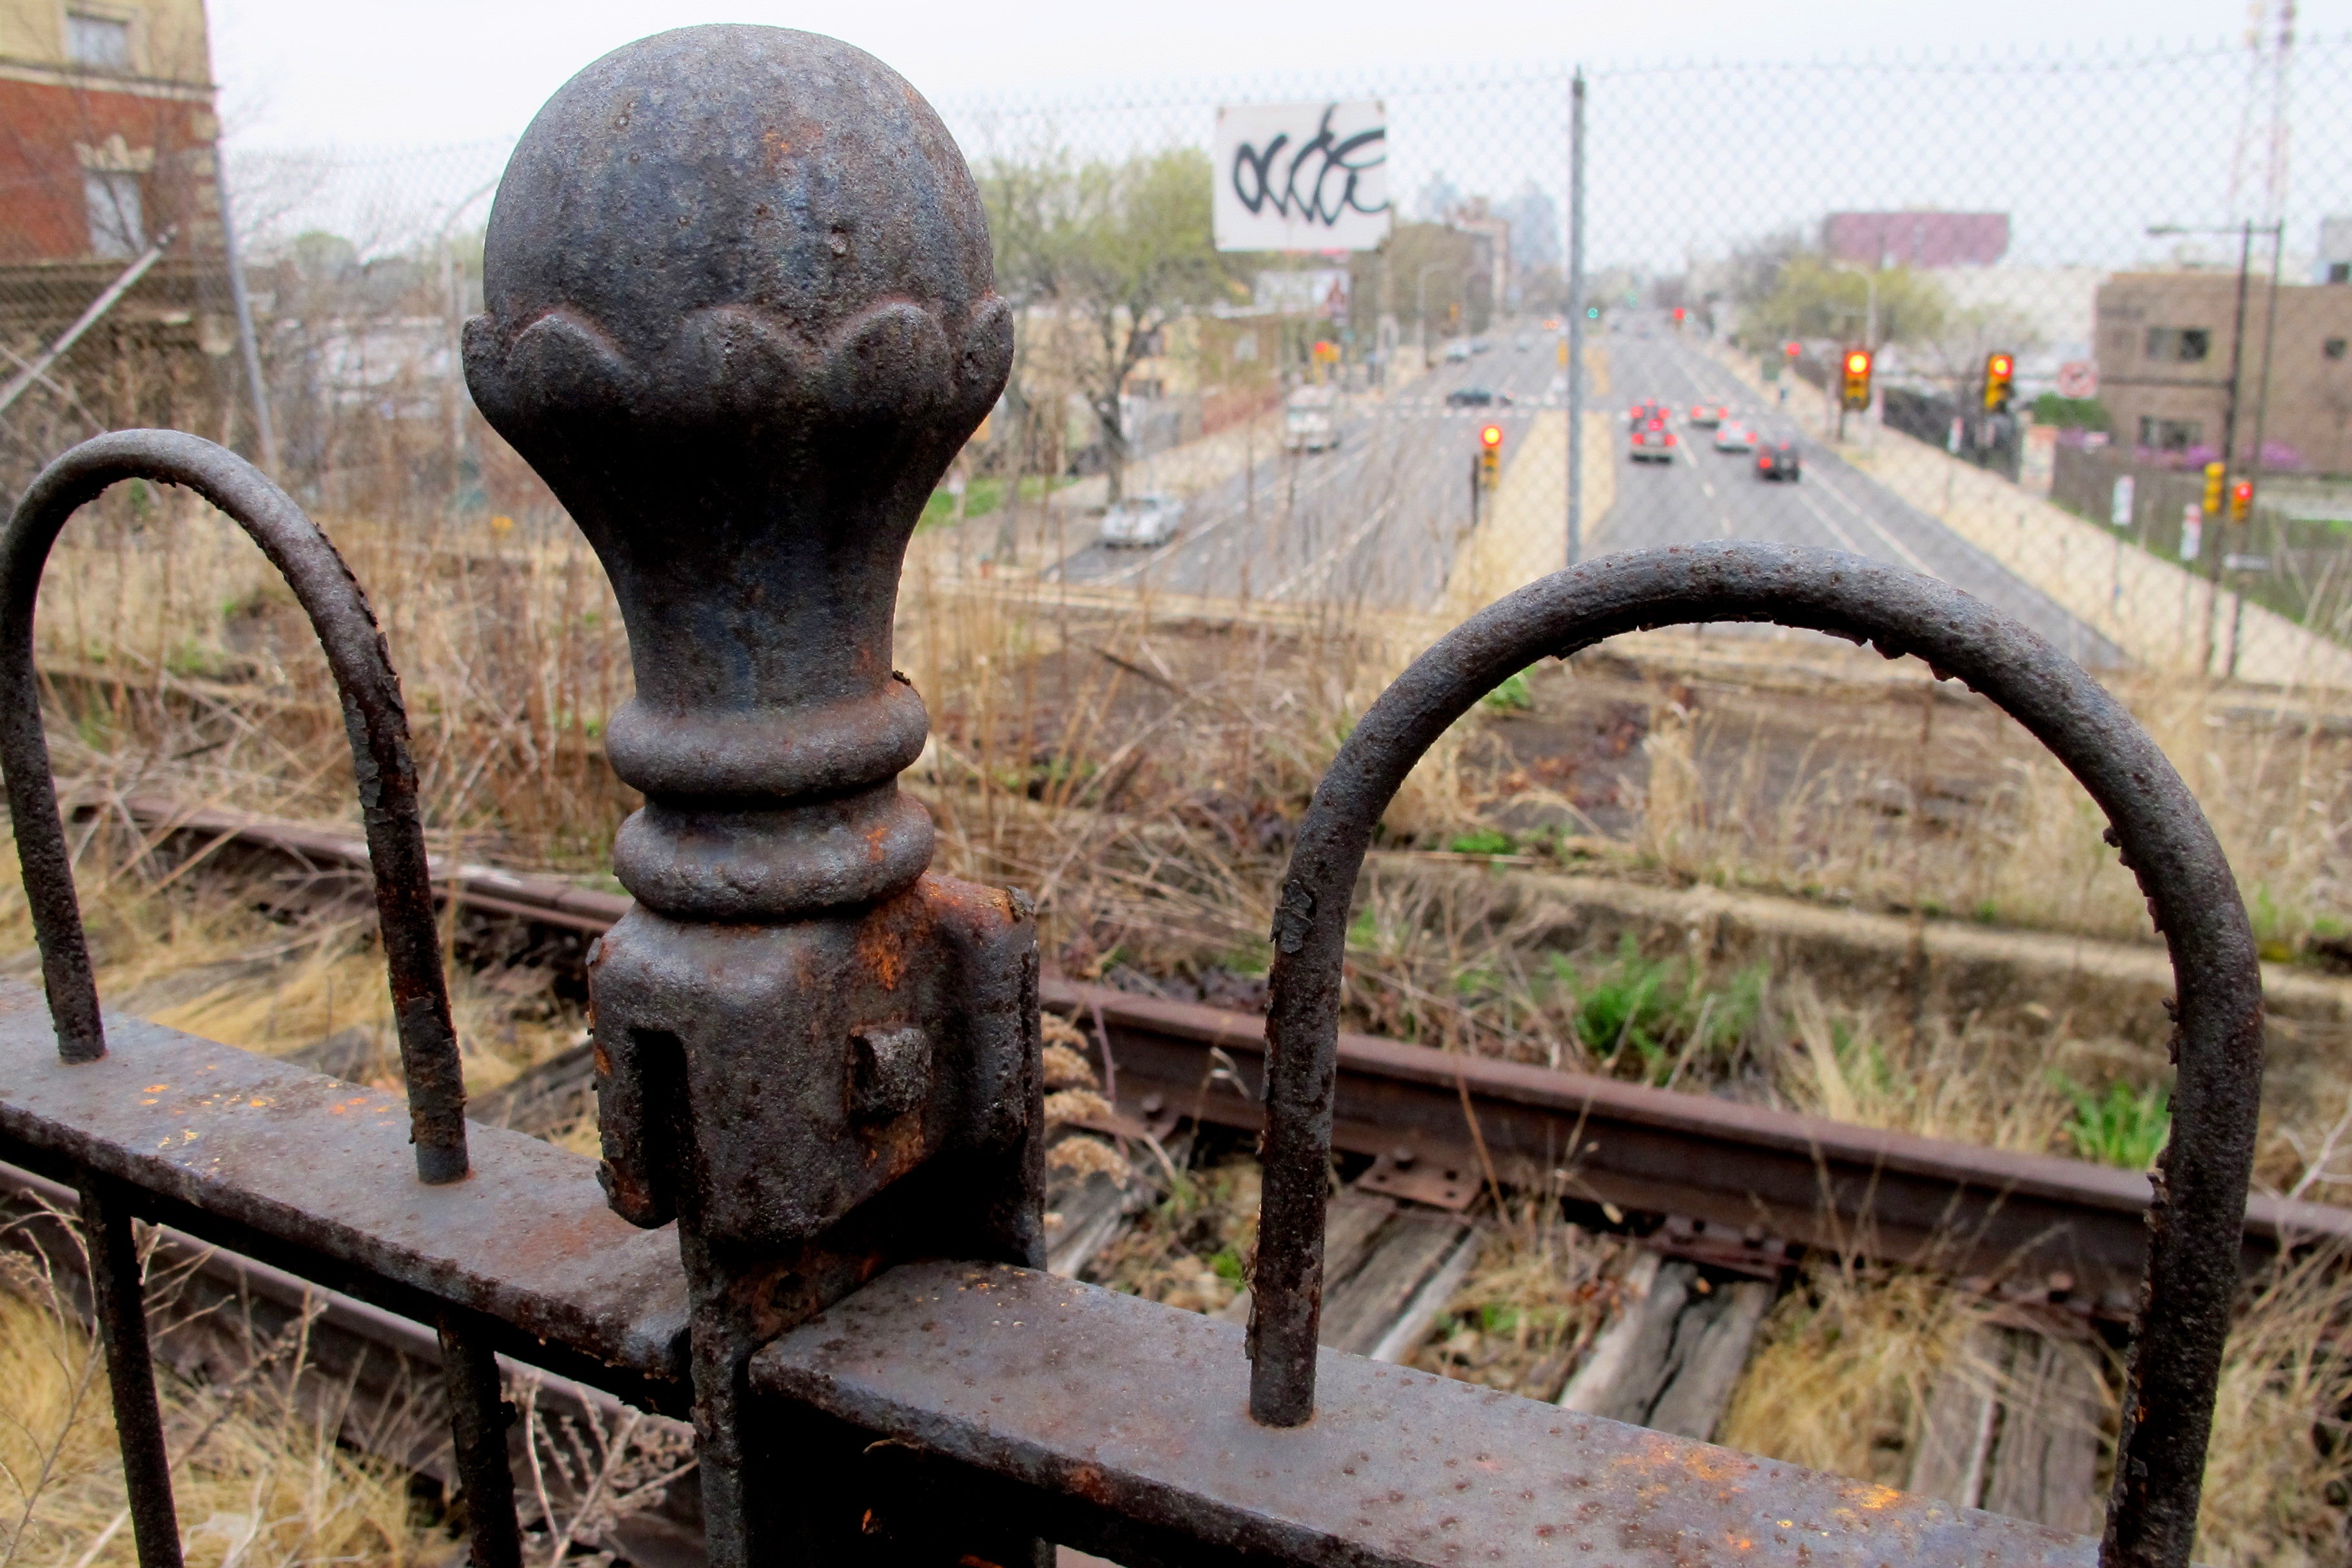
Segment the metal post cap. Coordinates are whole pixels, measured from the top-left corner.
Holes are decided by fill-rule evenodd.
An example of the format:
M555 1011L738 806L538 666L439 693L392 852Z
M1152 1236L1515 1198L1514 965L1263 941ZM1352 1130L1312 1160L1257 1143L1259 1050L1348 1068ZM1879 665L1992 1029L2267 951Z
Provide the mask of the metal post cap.
M807 32L711 25L660 34L615 50L572 78L536 116L509 163L488 224L483 313L466 326L466 376L481 411L545 479L604 560L629 630L637 695L612 718L606 746L616 773L649 797L615 842L614 870L642 903L684 920L772 919L886 896L922 873L932 844L929 818L892 782L920 750L928 725L920 700L891 667L892 618L905 546L936 481L1001 392L1012 359L1012 313L994 293L989 235L974 181L943 124L910 85L864 51Z

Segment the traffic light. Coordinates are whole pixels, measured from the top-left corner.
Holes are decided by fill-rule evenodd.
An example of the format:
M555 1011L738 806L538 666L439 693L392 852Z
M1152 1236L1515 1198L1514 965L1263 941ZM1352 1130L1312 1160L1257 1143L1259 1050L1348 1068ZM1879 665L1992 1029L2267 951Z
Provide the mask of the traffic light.
M2221 513L2225 477L2225 465L2219 460L2205 465L2202 513L2205 518L2218 520Z
M1493 490L1498 483L1500 453L1504 433L1498 425L1488 424L1480 430L1479 478L1482 488Z
M2254 494L2254 485L2251 479L2241 479L2230 489L2230 521L2236 524L2243 524L2248 521Z
M1685 309L1681 307L1675 307L1672 311L1672 320L1678 330L1683 324L1685 318Z
M1983 406L1987 413L2001 413L2007 410L2011 397L2014 371L2013 356L2006 353L1995 352L1989 354L1986 361L1983 394Z
M1783 346L1784 356L1793 361L1801 354L1801 346L1799 342L1792 341L1786 342Z
M1599 320L1601 315L1601 309L1596 305L1588 305L1585 310L1585 314L1588 320Z
M1843 360L1842 405L1848 409L1867 409L1871 401L1872 355L1867 349L1856 347L1847 350Z

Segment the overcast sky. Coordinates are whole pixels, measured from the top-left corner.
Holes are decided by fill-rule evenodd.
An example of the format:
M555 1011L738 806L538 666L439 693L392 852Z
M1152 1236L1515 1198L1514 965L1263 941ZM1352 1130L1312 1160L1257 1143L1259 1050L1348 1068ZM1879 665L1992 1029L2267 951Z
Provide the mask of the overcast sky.
M1287 0L1186 0L1103 5L1102 0L736 0L719 5L646 5L644 0L404 0L394 5L321 4L320 0L212 0L215 60L229 135L242 148L414 144L514 136L562 80L606 50L667 26L717 20L770 23L834 34L876 53L934 98L987 91L1433 61L1580 60L1595 64L1715 57L1777 60L1824 54L2215 39L2242 32L2246 0L1983 0L1933 7L1902 0L1674 0L1669 4L1564 4L1558 0L1356 0L1314 6ZM2303 0L2300 24L2306 34L2352 32L2352 0Z

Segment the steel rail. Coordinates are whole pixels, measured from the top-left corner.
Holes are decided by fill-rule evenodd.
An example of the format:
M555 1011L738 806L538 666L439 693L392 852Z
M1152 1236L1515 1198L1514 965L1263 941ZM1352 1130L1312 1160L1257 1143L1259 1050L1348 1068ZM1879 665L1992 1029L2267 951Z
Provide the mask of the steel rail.
M1298 1426L1312 1415L1345 936L1354 889L1379 819L1411 769L1453 722L1515 672L1630 630L1709 621L1772 622L1871 642L1887 658L1916 653L1940 676L1956 676L2009 713L2067 767L2110 819L2109 837L2137 878L2173 962L2177 990L2173 1134L2158 1163L2148 1215L2150 1241L2101 1561L2110 1567L2183 1568L2191 1550L2221 1354L2240 1277L2240 1247L2255 1141L2263 1059L2261 974L2249 923L2226 858L2191 794L2129 713L2074 663L2011 617L1941 582L1841 552L1750 542L1632 552L1557 574L1507 596L1443 637L1384 692L1355 728L1318 786L1295 846L1274 919L1259 1251L1253 1279L1251 1412L1268 1426Z
M1769 1258L1759 1238L1921 1268L2108 1320L2129 1321L2145 1271L2151 1183L2143 1172L1885 1131L1755 1105L1341 1031L1337 1037L1333 1147L1379 1163L1401 1196L1432 1194L1448 1172L1475 1173L1478 1157L1462 1100L1507 1186L1554 1190L1588 1206L1704 1221L1709 1254ZM1100 1018L1117 1065L1117 1109L1133 1126L1181 1117L1255 1133L1262 1130L1265 1019L1229 1009L1164 1000L1050 974L1040 980L1040 1002L1086 1028ZM309 873L365 870L364 845L336 828L135 796L122 806L148 832L198 854L228 843L290 860ZM436 856L436 889L464 910L589 936L602 933L630 901L549 873L514 871ZM2252 1271L2282 1254L2317 1245L2352 1251L2352 1209L2253 1194L2242 1223L2243 1267ZM1222 1051L1248 1093L1212 1078Z

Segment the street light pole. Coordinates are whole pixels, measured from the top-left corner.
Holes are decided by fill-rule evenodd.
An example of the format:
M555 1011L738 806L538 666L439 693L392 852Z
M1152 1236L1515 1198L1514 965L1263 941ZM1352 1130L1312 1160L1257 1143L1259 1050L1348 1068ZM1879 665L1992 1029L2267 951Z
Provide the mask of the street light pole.
M1580 69L1572 77L1570 134L1570 184L1567 293L1568 318L1566 384L1567 458L1566 561L1572 568L1582 556L1582 434L1585 302L1584 298L1584 223L1586 79Z
M1458 271L1462 264L1454 262L1438 261L1426 264L1420 268L1416 284L1416 322L1424 370L1429 366L1429 354L1426 334L1426 313L1425 287L1427 279L1432 272L1452 268Z

